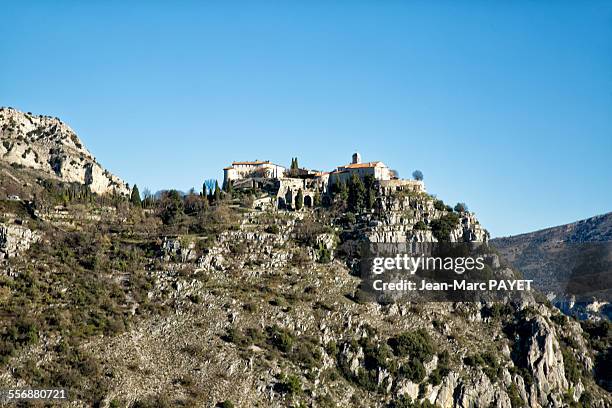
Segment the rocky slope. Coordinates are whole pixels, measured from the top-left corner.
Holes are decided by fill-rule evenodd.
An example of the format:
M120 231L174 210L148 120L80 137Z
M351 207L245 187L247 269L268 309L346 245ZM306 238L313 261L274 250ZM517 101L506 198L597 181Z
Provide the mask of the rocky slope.
M488 236L471 213L454 215L427 195L380 194L375 210L337 218L328 208L297 212L256 211L240 204L243 197L197 206L198 196L186 197L180 207L163 197L154 209L141 210L124 202L108 203L76 200L42 209L36 220L16 206L6 206L5 220L18 220L40 241L0 263L0 313L9 317L0 332L1 387L37 384L69 387L74 399L72 406L132 407L213 406L258 407L488 407L511 408L525 407L610 406L610 395L593 382L594 356L580 324L560 315L558 310L541 304L465 303L388 303L362 302L354 296L360 282L337 249L344 239L365 239L374 242L398 242L444 238L455 241L486 240ZM176 221L163 226L160 218L164 211L171 211Z
M0 161L17 166L23 166L38 170L47 175L66 182L75 182L89 186L92 192L101 194L108 193L129 194L129 189L125 182L110 173L101 166L83 144L73 130L57 118L21 112L11 108L0 108Z

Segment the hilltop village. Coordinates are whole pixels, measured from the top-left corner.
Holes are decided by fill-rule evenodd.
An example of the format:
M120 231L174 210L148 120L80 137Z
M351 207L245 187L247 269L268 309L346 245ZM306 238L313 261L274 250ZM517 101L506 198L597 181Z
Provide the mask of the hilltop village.
M299 167L296 157L289 168L267 161L236 161L224 169L223 189L227 191L234 190L260 189L267 192L268 196L260 200L256 205L271 205L279 209L298 209L302 207L313 207L320 200L323 204L327 204L335 190L341 189L353 180L358 179L366 185L373 185L377 188L385 190L425 192L424 182L420 180L400 179L395 171L391 169L382 161L362 162L360 153L354 153L349 164L342 165L330 172L325 172Z
M359 154L329 172L304 169L295 157L287 168L268 161L235 162L225 170L224 195L215 179L205 179L202 194L172 190L141 196L138 190L103 168L71 129L59 119L0 108L0 313L4 318L0 334L0 388L16 388L25 384L71 389L71 407L172 407L176 406L275 407L294 406L376 408L421 407L571 408L612 406L608 390L609 344L608 325L580 325L547 303L435 302L385 297L376 302L363 291L358 250L364 244L382 245L393 250L431 242L485 243L490 236L464 202L452 207L426 191L419 171L414 173L415 180L403 180L383 162L362 162ZM515 273L494 254L484 254L492 260L486 276L512 277ZM527 250L528 261L536 258Z

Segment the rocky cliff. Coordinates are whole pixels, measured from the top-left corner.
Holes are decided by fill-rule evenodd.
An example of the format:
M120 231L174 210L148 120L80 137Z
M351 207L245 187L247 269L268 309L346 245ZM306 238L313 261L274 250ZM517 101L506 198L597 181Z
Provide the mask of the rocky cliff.
M198 195L164 195L142 208L118 197L58 195L39 186L37 197L47 204L30 212L23 201L0 200L0 252L11 254L0 260L0 388L38 386L70 388L73 407L281 407L432 408L607 407L612 401L608 392L595 383L595 373L610 366L605 353L610 344L605 326L590 326L588 337L581 324L566 317L551 305L522 302L374 302L355 295L362 284L341 247L350 240L384 243L441 241L456 242L487 241L488 235L471 212L452 210L433 195L378 191L373 207L352 213L334 206L296 211L257 210L250 205L265 194L257 191L209 200ZM19 180L30 180L27 169L11 168L10 175ZM594 354L591 342L601 348Z
M23 166L41 171L49 176L67 182L75 182L89 186L92 192L101 194L108 193L129 194L128 186L121 179L105 170L87 149L73 130L67 125L57 118L21 112L11 108L0 108L0 161L17 166Z
M39 235L36 233L25 227L17 225L7 225L0 223L0 260L17 256L19 254L27 250L31 245L39 240Z

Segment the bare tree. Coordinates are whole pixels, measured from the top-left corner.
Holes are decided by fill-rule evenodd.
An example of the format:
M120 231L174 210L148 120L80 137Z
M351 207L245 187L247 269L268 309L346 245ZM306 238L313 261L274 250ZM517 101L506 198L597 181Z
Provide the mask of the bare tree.
M204 181L204 184L206 188L206 192L205 190L204 194L210 194L214 192L215 191L215 187L217 184L217 180L213 179L208 179Z

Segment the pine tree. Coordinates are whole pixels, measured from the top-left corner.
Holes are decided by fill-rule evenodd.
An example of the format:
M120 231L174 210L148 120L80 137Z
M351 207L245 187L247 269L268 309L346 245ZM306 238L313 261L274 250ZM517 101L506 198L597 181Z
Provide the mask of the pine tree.
M132 204L133 205L137 207L141 207L142 203L139 190L136 184L135 183L132 189L130 200Z

